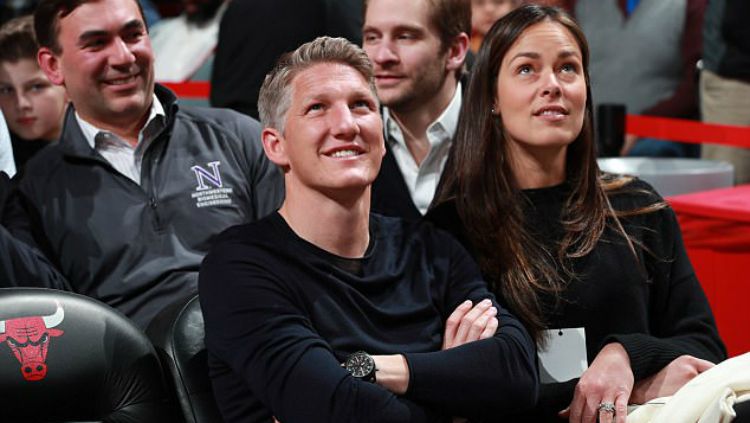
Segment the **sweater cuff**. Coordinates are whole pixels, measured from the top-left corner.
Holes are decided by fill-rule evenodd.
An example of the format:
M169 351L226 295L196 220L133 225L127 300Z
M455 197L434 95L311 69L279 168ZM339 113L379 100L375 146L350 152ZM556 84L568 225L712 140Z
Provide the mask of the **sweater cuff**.
M404 396L409 397L409 396L414 385L415 372L411 364L411 359L410 354L402 354L406 363L409 375L407 386Z
M440 361L436 361L433 354L415 353L404 353L409 371L409 382L404 396L415 401L429 401L433 399L441 398L445 397L445 386L443 381L454 379L461 379L463 375L454 368L450 366L440 365Z
M418 354L414 355L405 353L406 354L402 354L405 359L409 373L409 379L406 391L404 395L405 398L412 399L414 398L413 391L415 386L418 386L418 382L415 384L415 374L416 374L412 365L412 358L421 356ZM441 415L439 422L442 423L452 423L454 419L450 416L446 415ZM418 358L415 360L419 360Z
M668 340L654 337L649 335L641 334L626 334L622 335L614 335L608 336L600 346L600 348L609 343L614 342L620 343L624 348L628 354L635 381L641 380L658 372L676 358L685 353L680 348Z
M405 353L403 355L407 364L409 375L408 385L405 393L405 397L410 398L419 397L420 388L419 387L419 368L423 369L425 367L421 362L424 355Z

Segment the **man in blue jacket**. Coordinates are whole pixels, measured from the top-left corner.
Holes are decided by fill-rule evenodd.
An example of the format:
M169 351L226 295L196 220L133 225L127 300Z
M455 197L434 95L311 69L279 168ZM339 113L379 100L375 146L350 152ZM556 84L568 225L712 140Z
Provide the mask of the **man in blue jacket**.
M42 250L68 282L60 283L58 278L10 281L9 285L38 285L71 290L100 299L123 312L141 326L146 326L152 317L166 305L180 297L195 292L198 267L214 236L229 226L257 219L276 209L283 195L283 182L277 169L265 159L259 137L258 122L231 111L179 107L172 92L154 83L154 58L142 12L136 0L48 0L41 2L35 13L35 28L40 46L38 61L52 83L65 86L72 104L68 111L60 143L44 151L28 163L6 210L4 222L14 236Z

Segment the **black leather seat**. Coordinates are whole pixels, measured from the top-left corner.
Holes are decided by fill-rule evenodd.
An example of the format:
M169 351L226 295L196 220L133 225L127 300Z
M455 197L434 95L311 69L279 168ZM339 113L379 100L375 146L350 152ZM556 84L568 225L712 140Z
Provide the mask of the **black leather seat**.
M169 402L166 382L158 356L146 336L125 317L110 307L90 298L67 292L35 288L0 288L0 416L1 422L90 422L95 421L118 422L172 422L178 414L173 403Z
M171 375L178 402L183 413L186 423L221 423L222 419L215 402L208 373L207 354L204 342L204 321L197 295L177 302L166 308L153 319L146 332L162 358Z

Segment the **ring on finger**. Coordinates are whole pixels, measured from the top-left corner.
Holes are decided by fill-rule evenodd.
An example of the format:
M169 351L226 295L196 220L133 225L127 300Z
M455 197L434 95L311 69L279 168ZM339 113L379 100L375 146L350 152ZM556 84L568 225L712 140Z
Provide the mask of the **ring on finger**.
M615 413L615 406L613 402L612 402L604 401L606 402L601 402L598 407L599 412L606 412Z

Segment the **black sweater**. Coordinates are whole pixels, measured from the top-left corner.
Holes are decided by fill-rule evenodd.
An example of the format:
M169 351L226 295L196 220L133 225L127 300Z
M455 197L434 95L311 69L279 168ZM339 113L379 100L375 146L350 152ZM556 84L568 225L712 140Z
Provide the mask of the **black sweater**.
M601 239L590 254L572 262L575 278L568 283L560 301L542 297L549 328L585 328L589 364L606 343L620 342L628 353L636 382L655 373L680 355L688 354L717 363L726 357L726 351L719 337L709 305L687 257L676 218L671 208L621 219L625 229L636 242L639 264L622 238L611 228L606 229ZM563 233L560 217L563 205L569 191L568 184L555 187L524 191L522 200L525 204L525 223L542 242L548 248L561 240ZM615 210L633 210L662 200L649 185L641 181L635 181L609 198ZM554 415L570 403L577 379L567 383L541 386L539 412L553 421L559 421ZM471 248L453 203L445 203L428 213L428 218L453 233ZM543 417L537 416L529 421L544 421Z
M537 387L533 341L519 322L498 305L500 327L494 337L440 352L445 319L462 301L493 298L467 252L447 234L424 223L405 224L402 220L373 215L370 220L371 242L364 259L347 259L335 256L299 238L277 213L257 222L228 229L219 239L201 268L199 287L206 328L206 341L215 396L226 422L269 421L271 414L283 422L418 422L449 421L450 416L497 416L533 406ZM340 365L349 354L360 349L373 354L405 354L411 374L407 394L398 397L380 386L353 378Z

